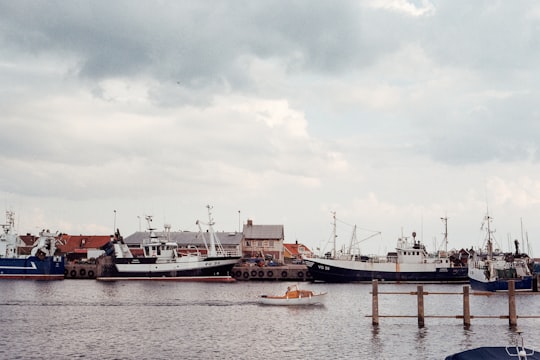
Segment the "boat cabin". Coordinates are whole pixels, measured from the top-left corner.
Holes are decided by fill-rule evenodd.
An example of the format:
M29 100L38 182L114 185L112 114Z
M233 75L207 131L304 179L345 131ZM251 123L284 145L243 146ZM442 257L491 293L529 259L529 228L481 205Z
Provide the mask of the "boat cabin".
M170 258L174 258L178 256L178 244L170 242L151 242L153 243L143 244L144 254L145 257L155 257Z

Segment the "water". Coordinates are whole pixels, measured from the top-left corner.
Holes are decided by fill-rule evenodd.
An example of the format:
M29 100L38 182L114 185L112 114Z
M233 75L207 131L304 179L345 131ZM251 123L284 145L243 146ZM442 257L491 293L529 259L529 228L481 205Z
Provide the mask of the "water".
M300 283L301 287L317 291L328 291L326 305L296 308L258 305L257 298L259 294L282 294L290 282L242 282L222 284L129 281L108 283L89 280L69 280L48 282L0 280L0 316L1 322L0 359L72 358L93 359L382 359L442 359L447 355L469 347L509 344L514 337L506 319L473 319L471 329L464 329L461 319L425 319L426 327L419 329L416 318L381 318L379 327L371 326L371 284L346 284ZM416 295L380 295L380 315L416 315ZM425 315L456 315L462 312L462 296L427 295L425 299ZM494 295L489 297L471 296L471 315L503 315L509 313L506 295ZM526 344L540 348L540 319L518 319L519 329L523 331ZM518 296L517 315L540 315L538 304L540 296ZM425 285L425 291L441 291L460 292L463 285ZM416 285L388 285L379 285L379 291L416 291Z

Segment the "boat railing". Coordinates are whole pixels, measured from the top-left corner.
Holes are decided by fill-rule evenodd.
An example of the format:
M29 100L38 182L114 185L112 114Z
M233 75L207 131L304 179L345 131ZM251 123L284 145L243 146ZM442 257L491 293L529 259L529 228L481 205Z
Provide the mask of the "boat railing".
M242 255L236 250L224 250L222 251L218 251L217 254L218 257L239 257ZM204 254L199 252L195 253L191 252L193 253L182 253L183 256L189 255L193 256L195 255L199 256L204 259L208 258L209 257L207 253Z
M527 359L527 356L533 356L535 352L534 348L530 349L526 349L524 343L524 342L521 331L517 331L517 336L515 339L515 343L514 345L506 346L505 349L507 354L511 357L515 357L519 359ZM528 352L526 351L529 350Z
M236 257L241 256L240 252L237 250L224 250L220 252L218 252L219 257L220 256L225 257Z

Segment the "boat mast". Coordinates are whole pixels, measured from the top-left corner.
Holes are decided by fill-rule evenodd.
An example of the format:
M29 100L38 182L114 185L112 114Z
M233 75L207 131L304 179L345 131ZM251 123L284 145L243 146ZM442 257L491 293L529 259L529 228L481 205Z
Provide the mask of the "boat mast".
M208 224L210 235L210 241L209 256L213 257L217 256L216 248L215 243L215 236L213 228L214 223L212 218L211 211L212 207L209 205L207 205L208 213L208 217L209 219Z
M485 218L485 220L487 223L487 255L489 260L493 259L492 258L493 252L493 247L491 238L491 234L490 223L492 218L491 218L488 213Z
M336 211L332 212L333 218L333 255L332 253L333 258L336 258L337 254L336 247L336 241L337 237L336 226Z
M200 233L206 248L209 257L218 257L218 251L222 254L225 252L218 238L214 231L213 227L214 223L211 213L212 206L207 205L208 212L208 216L209 220L207 224L209 228L208 232L210 237L210 246L207 246L206 238L201 228L200 223L201 223L198 219L196 223L198 225Z
M146 215L145 218L147 222L147 226L149 233L149 237L150 243L158 242L158 237L155 232L155 230L157 229L153 228L152 224L153 216L149 215Z
M356 231L357 228L356 223L353 227L353 231L351 236L351 240L349 245L348 254L352 255L354 250L354 246L358 243Z
M443 221L445 227L444 234L445 253L446 255L448 252L447 248L448 242L448 231L447 226L448 218L446 217L440 219Z

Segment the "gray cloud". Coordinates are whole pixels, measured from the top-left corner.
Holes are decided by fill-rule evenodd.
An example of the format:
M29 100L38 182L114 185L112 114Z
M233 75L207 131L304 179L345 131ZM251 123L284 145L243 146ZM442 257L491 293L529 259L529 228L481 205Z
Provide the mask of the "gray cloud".
M532 214L537 210L518 187L536 189L539 128L537 104L539 76L538 35L540 13L535 2L510 3L485 1L421 2L395 1L281 1L162 1L158 2L102 1L0 1L0 101L1 113L0 155L2 191L41 204L59 207L72 224L84 221L75 217L74 203L83 202L101 208L125 202L131 217L147 204L172 202L167 211L216 199L235 208L254 208L253 213L277 223L267 211L284 212L283 218L293 219L307 207L311 218L327 215L331 206L342 212L398 222L407 217L419 217L423 209L439 213L455 201L456 212L478 207L479 201L474 186L486 176L501 177L489 182L497 194L518 213L524 207ZM297 219L304 224L315 238L322 230L309 219ZM514 178L524 165L530 178ZM453 195L443 198L439 182Z

